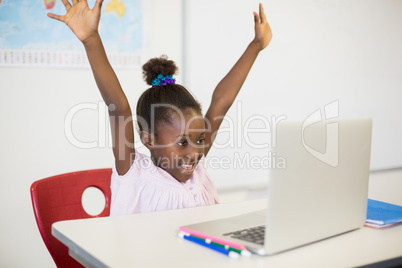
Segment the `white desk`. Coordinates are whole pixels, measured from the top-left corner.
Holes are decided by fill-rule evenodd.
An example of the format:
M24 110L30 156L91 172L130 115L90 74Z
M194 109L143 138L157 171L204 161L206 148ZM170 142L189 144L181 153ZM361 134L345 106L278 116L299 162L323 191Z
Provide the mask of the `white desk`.
M188 209L114 217L59 222L54 224L52 228L54 236L68 246L70 250L70 255L89 267L229 267L354 267L377 262L402 256L402 225L380 230L365 227L361 229L305 246L283 253L268 257L253 256L249 258L230 259L226 256L187 241L180 239L176 236L178 227L183 225L235 215L266 207L266 200L261 199L249 201ZM375 174L379 179L370 179L370 197L380 198L383 192L389 197L393 198L392 202L402 205L402 179L398 176L387 180ZM388 190L384 192L385 185Z

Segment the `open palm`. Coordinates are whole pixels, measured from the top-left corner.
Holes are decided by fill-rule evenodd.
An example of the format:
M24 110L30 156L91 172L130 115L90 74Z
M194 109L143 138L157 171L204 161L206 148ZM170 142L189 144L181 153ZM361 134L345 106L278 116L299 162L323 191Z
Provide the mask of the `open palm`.
M256 42L261 50L265 48L270 42L272 38L272 32L269 24L266 18L262 4L260 4L259 7L259 13L258 15L255 11L254 13L255 23L255 35L254 42Z
M64 15L58 15L51 13L47 13L50 18L58 20L65 23L73 32L81 42L85 42L97 33L101 12L101 8L103 0L97 0L93 9L90 9L86 0L72 0L72 6L68 0L61 0L66 8L67 13Z

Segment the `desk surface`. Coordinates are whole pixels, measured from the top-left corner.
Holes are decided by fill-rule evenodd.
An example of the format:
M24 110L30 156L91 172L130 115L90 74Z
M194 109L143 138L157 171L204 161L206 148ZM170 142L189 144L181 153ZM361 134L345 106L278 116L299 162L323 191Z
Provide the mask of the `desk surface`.
M267 203L265 199L254 200L234 203L228 203L212 206L145 214L138 214L123 216L59 222L52 226L54 236L68 246L70 250L70 255L89 267L197 267L251 267L354 267L402 256L402 225L380 230L365 227L354 231L269 257L253 256L249 258L230 259L226 256L181 239L177 237L178 226L230 216L266 208ZM402 177L385 179L378 175L379 179L370 179L370 198L380 198L382 193L397 192L400 194L391 195L394 203L402 205L402 197L401 193ZM384 191L385 185L390 191Z

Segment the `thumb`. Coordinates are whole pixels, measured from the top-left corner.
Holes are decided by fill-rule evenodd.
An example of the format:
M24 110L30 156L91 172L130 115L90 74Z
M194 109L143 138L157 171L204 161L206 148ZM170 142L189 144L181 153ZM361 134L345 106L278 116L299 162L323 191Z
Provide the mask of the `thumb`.
M254 12L253 13L254 17L254 21L256 24L260 22L260 19L258 13Z
M58 15L51 13L47 13L47 16L50 18L63 22L65 22L64 19L65 16Z

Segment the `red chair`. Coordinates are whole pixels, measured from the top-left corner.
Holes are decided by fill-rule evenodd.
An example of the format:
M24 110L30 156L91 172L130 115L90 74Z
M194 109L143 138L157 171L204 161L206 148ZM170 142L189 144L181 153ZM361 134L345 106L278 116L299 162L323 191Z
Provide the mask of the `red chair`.
M89 170L64 174L42 179L34 182L31 186L31 195L34 213L39 230L45 244L57 267L84 267L69 256L67 247L51 235L51 226L54 222L66 220L90 218L95 217L104 217L110 215L110 208L111 194L110 185L112 169L105 169ZM105 209L98 215L92 216L85 212L82 205L82 193L89 187L95 187L101 190L105 196Z

